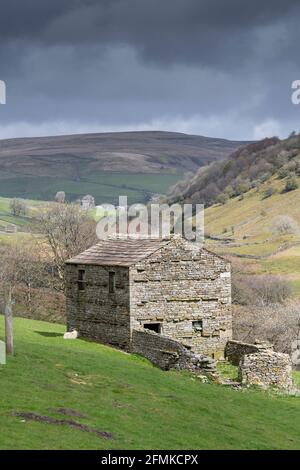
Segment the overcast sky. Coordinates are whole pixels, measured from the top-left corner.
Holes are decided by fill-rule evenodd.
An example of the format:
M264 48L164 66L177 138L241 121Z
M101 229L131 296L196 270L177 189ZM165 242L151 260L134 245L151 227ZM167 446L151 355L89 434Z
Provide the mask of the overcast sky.
M0 138L86 132L130 130L167 130L234 139L255 139L273 135L285 136L293 130L300 130L300 107L291 103L291 82L300 78L300 0L52 0L0 0L0 79L5 81L7 86L7 105L0 105Z

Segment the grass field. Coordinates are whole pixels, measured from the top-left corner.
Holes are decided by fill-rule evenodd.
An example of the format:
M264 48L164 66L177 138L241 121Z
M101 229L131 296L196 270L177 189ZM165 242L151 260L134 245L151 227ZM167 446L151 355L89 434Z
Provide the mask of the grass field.
M163 372L141 358L126 354L98 344L82 340L70 341L63 340L62 335L65 330L63 326L16 318L14 322L16 357L10 357L6 366L0 366L1 401L0 410L0 449L300 449L300 399L295 397L278 396L257 390L235 391L219 385L205 384L185 373ZM39 416L47 416L46 422L37 422L16 413L32 413ZM74 422L108 434L104 437L73 426ZM0 337L3 337L3 318L0 317ZM66 416L61 409L66 413L77 412L80 416ZM69 423L58 423L63 419Z
M24 200L27 210L26 216L15 216L11 213L10 204L11 199L7 198L0 197L0 232L5 230L5 227L9 224L13 224L17 226L20 231L27 226L32 220L32 219L39 210L39 209L44 203L40 201L28 200L30 199ZM17 234L13 234L14 237Z
M65 191L68 200L73 201L90 193L95 199L97 204L104 203L108 203L117 204L119 195L127 195L129 203L144 202L148 200L152 193L166 194L170 186L174 184L183 177L182 173L167 172L157 173L127 173L103 172L84 177L77 181L65 178L49 177L42 176L38 177L18 177L1 180L0 191L1 195L9 198L16 197L21 197L26 199L45 200L53 200L57 191Z
M219 240L207 239L207 246L220 254L229 255L238 260L244 267L245 272L251 274L270 274L285 277L294 289L295 295L300 296L300 189L286 193L282 193L286 181L273 178L262 186L259 190L252 190L245 194L243 198L232 198L224 205L215 205L205 210L205 224L206 232L212 237ZM276 218L287 215L298 224L299 232L275 235L272 230ZM262 198L265 192L271 185L275 191L274 195L266 199Z

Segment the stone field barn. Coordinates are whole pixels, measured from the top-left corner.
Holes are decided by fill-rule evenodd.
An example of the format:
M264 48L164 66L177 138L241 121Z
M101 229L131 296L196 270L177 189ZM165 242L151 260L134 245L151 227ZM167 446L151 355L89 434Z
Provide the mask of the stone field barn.
M196 353L208 355L216 359L223 358L226 343L232 336L230 264L222 258L180 237L174 237L167 240L149 239L125 239L119 238L104 240L66 263L67 331L77 330L80 336L91 338L109 344L131 351L132 335L134 330L148 330L180 342L187 348Z

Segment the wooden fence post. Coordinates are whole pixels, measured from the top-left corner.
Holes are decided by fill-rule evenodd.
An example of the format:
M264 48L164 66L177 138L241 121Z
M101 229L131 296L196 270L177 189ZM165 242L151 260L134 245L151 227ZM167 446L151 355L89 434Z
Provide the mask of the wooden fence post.
M14 353L13 336L13 325L12 306L12 302L11 287L9 290L8 298L5 307L5 327L6 349L6 353L9 354L13 355Z

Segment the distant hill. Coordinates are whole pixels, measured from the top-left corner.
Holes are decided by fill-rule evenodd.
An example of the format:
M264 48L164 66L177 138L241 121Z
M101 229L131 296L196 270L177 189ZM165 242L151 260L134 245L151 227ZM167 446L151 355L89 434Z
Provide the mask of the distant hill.
M118 194L127 194L131 201L146 201L152 193L166 193L169 187L182 178L186 172L194 172L201 166L206 165L216 160L224 159L245 142L241 142L168 132L150 132L127 132L74 135L50 137L9 139L0 141L0 195L10 197L16 196L34 199L52 199L58 190L65 190L69 199L73 200L88 193L93 194L98 202L114 202Z

